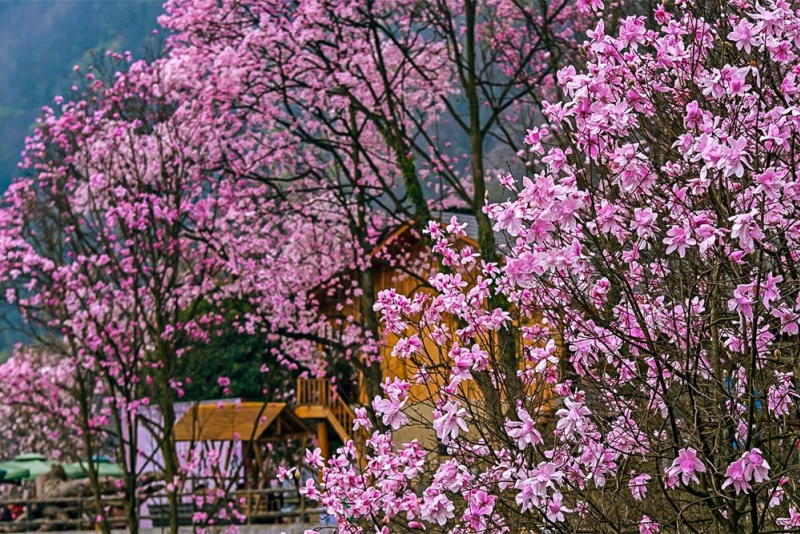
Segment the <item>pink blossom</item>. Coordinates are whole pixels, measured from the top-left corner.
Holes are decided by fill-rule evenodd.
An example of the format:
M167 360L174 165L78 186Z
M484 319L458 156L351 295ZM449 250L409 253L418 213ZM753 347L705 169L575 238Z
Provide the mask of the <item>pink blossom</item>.
M743 50L749 53L754 45L758 44L761 38L756 36L758 35L763 27L762 23L752 24L748 19L744 18L736 24L733 31L728 34L728 38L732 41L736 43L737 50Z
M437 435L445 444L458 437L459 431L467 432L468 428L465 419L467 413L464 408L460 408L458 403L452 402L447 402L442 406L440 410L435 410L434 413L433 429L436 431Z
M778 518L775 522L780 526L788 528L795 527L800 527L800 514L796 506L791 506L788 511L788 517Z
M775 375L776 383L769 386L767 393L767 403L769 411L773 413L777 416L782 416L788 414L795 403L798 393L795 391L793 373L783 373L776 370Z
M745 460L741 458L729 465L726 471L726 479L721 487L724 488L733 485L737 495L741 492L749 493L750 489L749 479L745 473Z
M748 479L753 479L757 483L761 483L767 481L770 467L762 455L761 450L757 448L754 448L742 455L744 460L746 458L745 474Z
M517 412L520 421L509 421L505 424L507 432L510 438L515 439L519 448L524 449L527 445L531 445L535 446L541 443L541 436L536 428L535 423L527 411L520 407Z
M423 507L421 509L422 516L425 520L434 522L441 526L445 525L448 519L454 517L454 512L455 506L446 496L432 489L425 490Z
M707 471L705 466L697 455L697 451L692 448L684 448L679 450L678 457L675 459L670 467L665 470L668 477L673 478L679 477L684 485L688 485L692 481L699 484L697 474Z
M629 482L629 487L634 499L641 501L646 496L647 490L647 483L651 478L647 473L642 473L632 477Z
M789 480L785 478L783 478L779 481L779 485L774 488L771 492L769 502L768 504L770 508L774 508L780 505L783 501L786 495L785 493L784 486Z
M487 516L491 517L497 497L482 489L476 491L474 490L469 493L467 498L469 503L468 510L464 513L464 518L474 530L479 531L487 528L488 524Z
M752 306L754 302L754 284L739 284L733 292L733 298L729 299L728 304L728 309L736 312L747 318L753 318L753 313Z
M769 272L762 284L761 291L761 296L765 309L770 309L772 301L780 300L780 291L777 286L783 281L783 275L774 276Z
M555 492L550 499L547 500L546 504L545 513L548 519L549 520L555 522L563 522L565 518L564 514L572 512L572 510L564 506L562 502L563 498L562 494L558 492Z
M725 488L733 484L737 495L741 492L747 494L751 490L750 481L757 483L761 483L768 480L769 465L763 458L759 449L755 448L744 453L740 459L730 464L726 471L726 479L721 487Z
M664 244L668 245L666 252L669 254L676 250L681 258L685 257L687 248L697 244L696 240L692 237L691 230L685 226L672 226L667 232L667 237L663 239Z
M366 408L362 407L354 409L355 416L353 420L354 423L353 430L358 430L361 428L368 429L372 428L372 423L368 416Z
M658 534L660 531L660 526L655 522L648 517L649 516L643 515L639 525L639 534Z
M500 211L495 214L495 223L493 229L496 231L505 231L510 235L515 237L521 235L524 231L523 221L524 213L521 208L510 203L506 203Z
M555 413L559 418L557 425L557 429L563 432L565 436L575 433L581 434L587 426L587 418L592 412L580 402L568 399L564 399L565 408L560 409Z

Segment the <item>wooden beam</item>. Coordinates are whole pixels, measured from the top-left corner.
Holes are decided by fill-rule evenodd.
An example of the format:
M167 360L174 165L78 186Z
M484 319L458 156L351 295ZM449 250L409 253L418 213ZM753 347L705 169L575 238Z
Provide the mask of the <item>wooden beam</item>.
M327 417L328 410L323 406L319 405L306 405L302 406L297 406L295 409L295 415L302 419L322 419Z
M322 420L318 421L317 426L317 438L318 444L321 450L321 454L324 459L327 460L330 458L330 446L328 437L327 420Z
M255 484L255 488L261 489L262 480L261 479L263 464L263 460L261 452L261 442L253 442L253 448L256 465L254 470L255 472L253 479Z

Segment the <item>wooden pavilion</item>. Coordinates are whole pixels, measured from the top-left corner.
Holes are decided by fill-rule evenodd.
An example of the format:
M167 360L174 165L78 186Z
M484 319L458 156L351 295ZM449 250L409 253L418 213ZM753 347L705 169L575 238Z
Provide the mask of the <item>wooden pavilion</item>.
M225 470L232 473L231 457L235 455L242 459L243 469L243 483L239 484L237 494L248 497L246 509L248 517L277 518L280 514L279 509L285 505L282 497L285 492L269 488L270 476L270 463L276 447L294 440L300 440L298 450L303 451L311 431L286 403L245 402L227 403L215 402L197 404L188 409L172 428L176 442L200 444L207 449L215 448ZM289 457L291 451L284 451Z
M196 405L189 409L174 426L175 440L179 442L194 441L225 441L262 442L305 437L309 434L309 430L300 418L285 403L239 402L214 404L206 403Z

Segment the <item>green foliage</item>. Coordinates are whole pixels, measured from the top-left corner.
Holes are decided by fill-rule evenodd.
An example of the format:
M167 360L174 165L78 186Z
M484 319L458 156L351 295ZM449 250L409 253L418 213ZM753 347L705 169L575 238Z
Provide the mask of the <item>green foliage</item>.
M277 365L268 345L261 336L248 336L229 330L221 336L214 338L206 345L194 347L180 358L178 376L189 377L192 382L184 384L185 396L180 400L191 401L204 400L228 396L257 400L281 400L280 395L287 392L286 385L293 383L293 373L283 367ZM229 395L224 395L223 388L217 384L220 377L230 378ZM266 365L270 371L261 373L262 365Z

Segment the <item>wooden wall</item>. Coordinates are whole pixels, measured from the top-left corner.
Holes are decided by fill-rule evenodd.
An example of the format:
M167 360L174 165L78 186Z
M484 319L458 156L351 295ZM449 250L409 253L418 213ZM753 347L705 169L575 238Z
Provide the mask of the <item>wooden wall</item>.
M414 404L422 403L430 405L435 401L439 391L448 384L450 370L449 347L440 347L427 335L421 335L424 345L424 355L417 361L410 359L401 359L391 355L398 338L395 334L389 333L383 337L383 343L380 349L382 375L384 380L398 378L411 382L409 407L407 411L410 417L420 419L420 425L411 425L395 435L401 443L415 438L429 445L436 442L430 426L430 410ZM390 266L386 266L382 269L377 269L375 276L375 286L376 294L383 290L393 288L399 293L409 297L420 291L432 291L424 287L420 280ZM473 380L462 383L460 395L473 401L479 407L483 397ZM546 384L530 384L529 393L537 396L540 402L548 403L551 392ZM416 383L414 379L419 370L419 363L424 363L429 370L430 380L425 384ZM420 243L411 246L410 261L422 265L423 249ZM426 279L437 271L438 265L429 265L419 269L418 275ZM360 314L357 302L346 306L342 313L352 315L357 319ZM363 384L359 388L360 393L357 402L364 405L370 405L372 399L367 398ZM453 322L447 326L455 331L458 326ZM521 361L521 369L526 365Z

